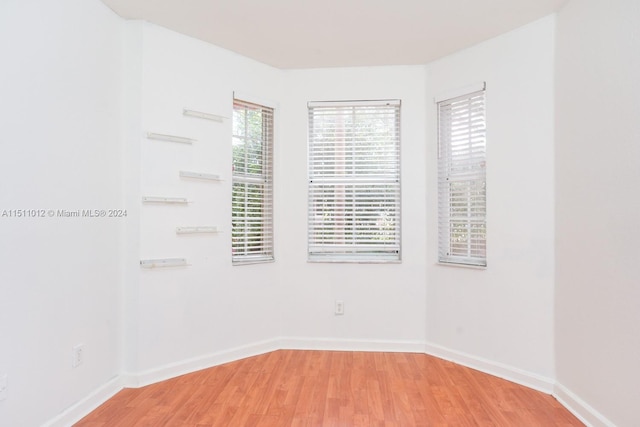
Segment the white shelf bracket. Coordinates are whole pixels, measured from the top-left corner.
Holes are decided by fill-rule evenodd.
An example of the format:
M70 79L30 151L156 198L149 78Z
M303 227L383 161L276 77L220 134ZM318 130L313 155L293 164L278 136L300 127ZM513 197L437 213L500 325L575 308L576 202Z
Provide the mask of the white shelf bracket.
M183 108L183 115L186 116L204 119L217 122L223 122L223 121L226 117L210 113L202 112L185 108L184 110Z
M174 267L189 266L185 258L168 258L164 259L148 259L139 261L142 268L149 269L159 268Z
M206 180L215 181L221 181L221 180L220 176L216 174L185 171L179 171L179 176L185 178L190 178Z
M164 141L180 143L187 144L192 144L197 141L196 139L173 135L163 134L148 132L146 136L148 139Z
M176 227L176 234L190 234L211 233L216 233L220 232L217 226L190 226L186 227Z
M143 203L152 203L175 204L188 204L189 202L187 198L177 197L165 197L147 196L143 196L142 199Z

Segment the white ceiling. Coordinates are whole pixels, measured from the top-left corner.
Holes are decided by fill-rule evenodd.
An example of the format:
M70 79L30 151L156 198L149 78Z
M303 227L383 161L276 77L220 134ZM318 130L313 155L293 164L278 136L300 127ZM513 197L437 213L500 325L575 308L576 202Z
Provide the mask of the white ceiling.
M423 64L511 30L554 12L568 0L101 0L122 17L129 19L141 19L208 42L278 68L300 68Z

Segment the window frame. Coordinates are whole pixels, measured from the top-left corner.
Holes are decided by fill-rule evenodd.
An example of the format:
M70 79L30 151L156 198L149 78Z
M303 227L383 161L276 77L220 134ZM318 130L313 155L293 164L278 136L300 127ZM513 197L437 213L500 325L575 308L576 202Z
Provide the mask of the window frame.
M307 256L309 262L377 263L401 263L401 159L400 155L401 139L401 100L340 101L321 101L308 103L308 171ZM338 134L336 129L330 129L330 119L323 118L322 114L333 115L345 126L343 138L332 143L344 154L339 154L335 147L331 150L331 137L324 135L323 130L327 135L333 130L334 136ZM368 114L372 116L371 123L377 118L381 131L361 132L362 124L355 125ZM366 154L362 147L377 143L377 151L372 148L370 156L380 156L379 162L367 161L364 155L358 155L358 143L362 152ZM390 137L386 140L386 135L376 143L372 140L386 131Z
M274 165L273 161L275 108L234 94L233 103L232 128L232 215L231 237L232 265L242 265L271 262L275 261L274 244L273 187ZM248 111L260 111L260 127L259 134L249 134ZM244 162L236 163L235 152L237 140L243 140L244 148ZM248 153L248 141L259 142L259 148L252 153ZM256 217L245 214L251 203L253 210L262 210L261 215ZM253 166L259 165L261 169L260 174L249 171L249 155L253 162ZM236 122L239 108L244 111L243 122L239 127ZM239 202L243 202L244 214L238 216L236 207ZM244 186L244 197L238 197L237 193L239 186ZM238 164L242 165L243 171L236 170ZM240 128L244 129L241 134L235 131ZM236 253L237 248L241 249L240 253Z
M487 264L486 155L486 86L483 82L435 99L437 106L438 151L438 260L439 264L469 267L486 268ZM455 233L463 235L455 241ZM457 184L457 189L452 190L453 184ZM451 153L456 150L455 160Z

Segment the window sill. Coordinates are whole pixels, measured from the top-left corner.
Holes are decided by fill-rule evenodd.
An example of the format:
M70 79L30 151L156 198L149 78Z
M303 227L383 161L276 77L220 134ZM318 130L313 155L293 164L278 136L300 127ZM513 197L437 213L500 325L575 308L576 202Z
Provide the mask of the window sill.
M332 260L326 259L308 259L306 263L315 264L402 264L402 260L358 260L336 259Z
M487 270L487 266L469 264L453 263L443 262L437 262L436 265L446 267L450 267L477 270Z
M276 259L270 258L272 259L260 259L246 260L242 260L232 261L232 266L254 265L259 264L265 264L274 263Z

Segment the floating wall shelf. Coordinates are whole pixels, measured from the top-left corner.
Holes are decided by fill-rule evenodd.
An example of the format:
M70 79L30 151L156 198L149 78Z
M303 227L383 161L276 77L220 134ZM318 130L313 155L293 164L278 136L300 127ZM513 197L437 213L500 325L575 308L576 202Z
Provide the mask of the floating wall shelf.
M203 112L187 109L183 109L183 115L191 117L199 118L213 121L218 122L223 122L223 121L226 117L214 114Z
M183 258L167 258L165 259L149 259L140 261L140 265L142 268L149 269L158 268L173 267L188 266L187 260Z
M147 138L150 139L164 141L180 143L187 144L192 144L198 141L195 139L179 136L163 134L148 132L147 134Z
M191 178L207 180L216 181L221 181L221 180L220 176L215 174L205 173L186 171L179 171L179 173L180 177Z
M217 226L191 226L187 227L176 227L176 234L188 234L209 233L218 233L219 231Z
M190 202L186 198L176 197L160 197L150 196L146 196L141 198L144 203L154 203L175 204L187 204Z

